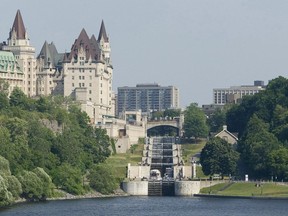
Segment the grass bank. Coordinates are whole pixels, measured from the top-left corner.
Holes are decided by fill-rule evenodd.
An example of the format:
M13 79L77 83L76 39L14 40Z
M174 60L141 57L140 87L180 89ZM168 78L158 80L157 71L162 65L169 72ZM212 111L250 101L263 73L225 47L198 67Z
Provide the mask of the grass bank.
M288 185L277 183L263 183L259 184L255 182L237 182L233 183L223 183L219 184L206 188L201 189L200 193L205 194L210 194L228 196L246 196L273 197L287 197L288 199Z

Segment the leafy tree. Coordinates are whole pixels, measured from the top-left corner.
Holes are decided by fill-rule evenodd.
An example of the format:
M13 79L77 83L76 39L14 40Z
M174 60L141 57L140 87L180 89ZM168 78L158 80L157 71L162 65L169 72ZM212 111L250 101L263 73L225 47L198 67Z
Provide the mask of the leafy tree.
M3 157L1 155L0 158L0 171L1 175L11 175L10 167L9 165L9 161Z
M270 152L279 148L279 143L277 139L273 134L269 132L269 125L265 123L254 114L248 123L248 124L243 136L240 140L238 144L238 149L241 154L241 160L244 166L244 172L255 178L269 178L270 174L269 175L268 162L268 156Z
M30 108L32 104L31 103L30 105L31 101L24 93L20 88L16 87L15 87L11 93L10 96L10 105L13 106L17 106L24 109L30 109Z
M3 206L5 206L11 204L14 200L11 192L8 191L7 185L5 180L0 174L0 207Z
M4 92L0 91L0 110L7 109L9 106L9 100L7 94Z
M53 181L57 186L66 191L73 194L83 194L84 191L83 186L83 181L82 177L81 170L75 167L72 167L70 164L66 163L65 163L60 166L56 168L53 172Z
M175 117L179 117L181 113L181 109L166 109L164 112L164 117L167 117L165 116L173 118Z
M7 185L7 189L12 195L15 199L19 198L23 191L22 192L22 187L20 182L19 181L16 177L12 175L7 175L9 176L4 176L5 181L6 179Z
M43 184L41 180L34 172L28 171L23 170L22 172L17 175L17 177L20 182L22 186L22 189L23 191L21 196L26 199L29 200L33 201L37 200L41 200L46 198L47 197L43 196Z
M191 104L191 105L187 107L184 113L185 122L184 123L185 136L188 137L195 137L195 139L199 138L200 137L207 137L208 133L208 127L206 123L206 117L203 111L195 104Z
M90 187L103 194L109 194L113 193L114 190L118 188L119 183L115 177L112 172L112 168L106 165L101 164L103 165L98 165L94 167L94 168L90 170L90 174L88 176Z
M288 149L283 147L280 148L276 150L274 150L268 154L268 160L269 168L271 176L273 176L279 180L288 180Z
M202 149L200 158L200 162L202 166L202 169L205 175L221 174L222 176L232 174L230 175L234 175L236 172L237 163L239 158L239 154L233 148L231 144L230 144L226 141L220 138L216 137L209 140L203 149Z
M42 183L42 187L43 189L42 194L42 198L50 197L52 194L53 188L53 184L51 178L44 170L45 169L43 169L39 167L36 168L32 171L41 179Z
M85 132L85 137L86 139L84 143L84 150L87 157L91 159L92 164L95 164L100 163L105 161L105 159L111 155L110 144L111 146L111 140L104 129L98 128L89 127Z
M210 131L215 132L220 132L223 127L223 125L226 125L226 112L224 110L218 109L214 112L214 113L210 115L207 121L207 122L209 126Z

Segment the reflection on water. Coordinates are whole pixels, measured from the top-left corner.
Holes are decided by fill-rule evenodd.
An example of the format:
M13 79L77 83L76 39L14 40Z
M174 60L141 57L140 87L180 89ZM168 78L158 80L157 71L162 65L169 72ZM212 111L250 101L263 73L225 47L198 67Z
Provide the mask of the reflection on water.
M279 200L235 199L213 198L179 197L146 197L148 196L138 197L132 196L130 197L102 198L92 199L56 201L50 201L39 203L30 203L20 204L0 210L0 215L3 216L19 215L24 216L44 216L48 215L59 216L78 216L83 215L87 216L102 215L125 215L132 216L137 215L141 216L148 215L170 215L175 214L183 216L189 215L206 216L240 216L249 215L258 216L287 215L288 205L288 200Z

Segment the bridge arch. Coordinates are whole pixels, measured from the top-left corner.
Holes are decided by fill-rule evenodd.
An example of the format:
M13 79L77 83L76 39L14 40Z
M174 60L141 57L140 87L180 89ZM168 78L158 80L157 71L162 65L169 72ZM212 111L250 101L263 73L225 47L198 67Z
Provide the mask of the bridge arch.
M179 136L180 134L180 129L177 127L169 125L156 125L152 127L151 126L148 130L147 128L147 136Z

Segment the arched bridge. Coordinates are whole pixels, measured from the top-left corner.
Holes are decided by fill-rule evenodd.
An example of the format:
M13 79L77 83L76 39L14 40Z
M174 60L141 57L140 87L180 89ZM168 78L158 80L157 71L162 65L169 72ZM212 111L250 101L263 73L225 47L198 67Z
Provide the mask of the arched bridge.
M177 128L179 131L179 136L182 136L183 132L182 133L183 129L184 118L183 117L179 117L171 120L153 120L147 121L146 132L150 129L155 128L153 127L165 126Z

